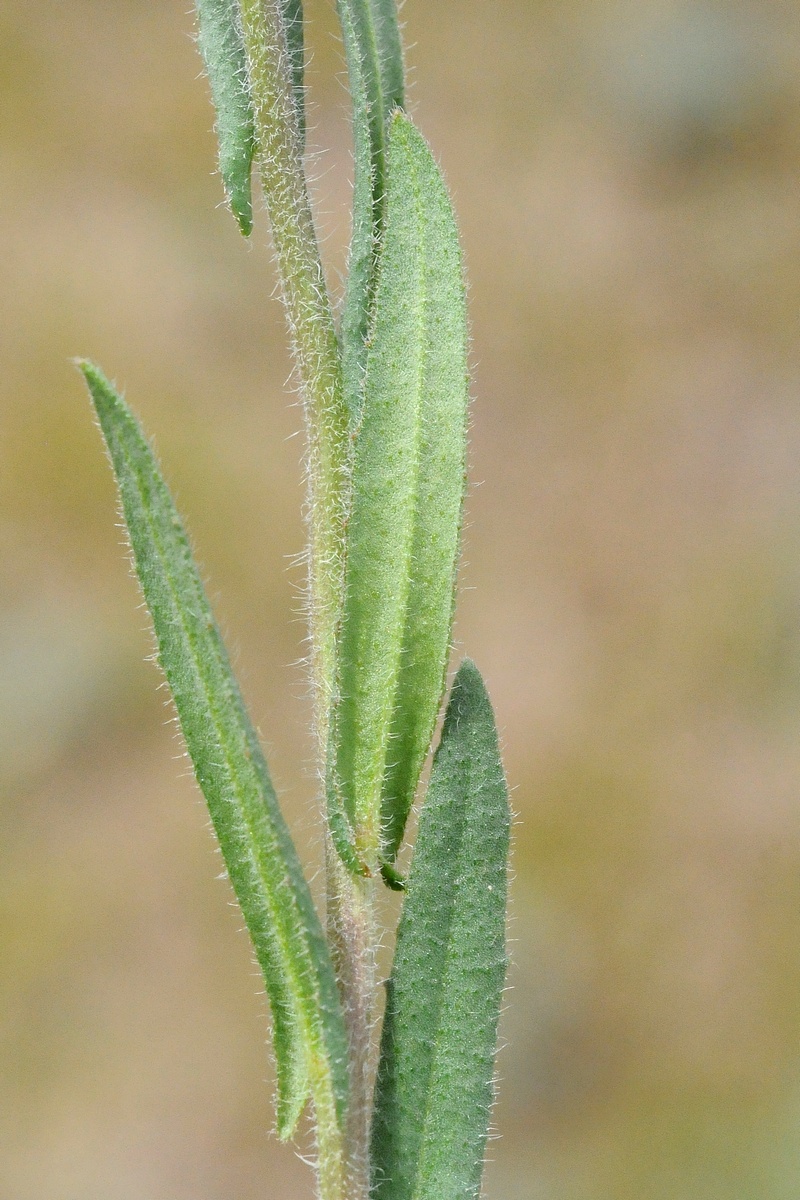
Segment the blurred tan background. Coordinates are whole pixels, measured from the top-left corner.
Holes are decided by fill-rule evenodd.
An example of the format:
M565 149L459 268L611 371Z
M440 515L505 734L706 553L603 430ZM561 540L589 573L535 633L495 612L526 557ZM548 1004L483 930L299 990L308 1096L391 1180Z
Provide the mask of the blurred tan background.
M486 1200L794 1200L800 1193L800 18L789 1L631 0L551 4L538 0L407 0L404 8L414 114L442 161L456 200L470 275L475 368L471 495L457 639L486 672L498 713L517 813L512 980ZM308 1168L272 1138L265 1006L240 926L152 666L147 623L121 547L110 474L70 355L92 355L121 384L151 433L191 530L310 873L320 864L299 606L300 413L285 386L290 368L263 218L249 248L222 207L209 100L191 37L189 2L6 0L0 5L0 261L3 316L0 332L0 1200L299 1200L313 1193ZM328 0L309 0L315 190L333 280L345 259L350 151L340 52Z

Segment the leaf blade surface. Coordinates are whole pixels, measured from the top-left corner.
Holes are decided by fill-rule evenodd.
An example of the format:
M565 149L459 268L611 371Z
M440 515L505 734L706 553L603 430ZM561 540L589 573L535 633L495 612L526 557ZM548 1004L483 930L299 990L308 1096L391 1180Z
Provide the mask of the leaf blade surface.
M290 1137L310 1090L325 1137L335 1141L342 1120L347 1096L346 1035L327 945L297 855L278 805L258 738L251 724L191 554L188 539L150 447L129 408L98 369L86 362L81 363L117 480L136 570L155 627L159 658L169 684L198 781L206 799L234 891L237 895L264 977L273 1016L273 1038L278 1071L278 1126L281 1137Z
M345 48L352 107L352 126L354 165L351 236L348 257L348 270L341 324L343 389L352 429L356 427L361 411L367 334L376 260L377 211L373 187L375 173L369 96L363 52L359 43L350 0L341 0L337 3Z
M479 1195L483 1155L493 1094L492 1083L498 1017L506 966L505 943L506 880L510 821L507 794L491 705L476 666L465 659L455 679L425 801L399 929L384 1022L372 1133L373 1177L375 1200L472 1200Z
M349 68L353 55L357 55L366 101L362 111L368 123L375 197L378 202L384 193L389 118L393 110L404 107L405 99L404 69L396 0L337 0L340 19L346 15L345 47Z
M243 43L237 24L237 0L196 0L200 50L206 66L217 116L217 129L220 171L229 204L244 236L249 236L253 226L252 208L251 171L255 148L254 122L248 89L246 61Z
M374 287L377 250L383 222L388 126L391 111L404 105L404 67L395 0L337 0L337 9L342 27L353 113L354 172L352 232L348 261L348 275L342 319L343 382L353 428L357 425L361 409L367 334Z
M466 305L458 234L446 188L427 145L405 114L396 112L390 124L386 220L366 365L363 410L354 443L351 510L348 518L344 604L338 646L338 686L331 723L336 764L333 778L342 795L339 805L354 827L357 853L374 870L377 857L395 858L432 735L444 688L449 649L465 481L466 429L468 398Z

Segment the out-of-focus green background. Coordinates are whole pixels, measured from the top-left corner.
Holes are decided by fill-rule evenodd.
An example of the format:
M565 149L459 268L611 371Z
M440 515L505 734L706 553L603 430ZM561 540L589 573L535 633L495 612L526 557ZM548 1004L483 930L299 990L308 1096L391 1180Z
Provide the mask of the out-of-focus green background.
M457 643L484 668L498 712L517 814L511 973L487 1200L796 1200L800 1186L800 19L788 0L628 0L552 4L537 0L405 0L413 111L444 166L458 208L470 277L475 393L470 501ZM71 355L92 355L120 382L152 434L193 535L293 826L315 871L320 852L300 619L301 438L264 218L248 247L222 207L207 86L200 78L188 2L8 0L0 6L0 263L3 315L0 331L0 1197L4 1200L297 1200L313 1192L308 1168L272 1138L266 1007L170 717L115 521L114 487ZM330 0L308 0L314 186L332 279L344 263L350 159L345 95Z

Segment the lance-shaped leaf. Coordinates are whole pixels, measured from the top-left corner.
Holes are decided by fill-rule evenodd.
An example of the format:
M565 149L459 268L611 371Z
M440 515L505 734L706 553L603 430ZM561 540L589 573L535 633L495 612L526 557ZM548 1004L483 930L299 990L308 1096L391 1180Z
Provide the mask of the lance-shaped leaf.
M320 1126L321 1147L338 1146L347 1094L346 1034L327 944L293 844L276 799L260 744L248 717L192 556L185 531L148 444L129 408L96 367L81 363L117 479L137 575L153 620L159 656L173 696L187 747L208 806L227 868L262 969L273 1016L273 1034L278 1073L278 1127L281 1137L290 1137L310 1090Z
M499 1011L506 967L505 920L510 819L506 788L491 705L477 667L465 659L456 676L424 805L398 934L382 1038L372 1135L374 1194L377 1200L471 1200L479 1195L484 1150L493 1095L493 1072Z
M200 49L208 72L217 118L220 172L231 209L244 235L249 237L253 226L252 210L251 172L255 149L254 120L247 77L246 56L239 24L237 0L196 0ZM283 0L282 8L301 146L305 144L304 43L302 0Z
M352 232L348 264L348 276L342 319L342 347L344 390L353 425L357 424L360 413L369 316L373 291L377 246L382 226L386 168L387 124L390 113L404 104L404 71L395 0L336 0L343 35L353 112L354 172Z
M337 7L342 24L348 68L357 60L365 96L364 105L354 97L354 105L368 121L375 199L379 201L384 191L386 164L387 126L391 111L404 106L404 70L396 0L337 0Z
M355 831L356 853L374 870L383 833L384 852L391 860L399 844L440 706L448 658L464 487L468 388L465 296L457 231L444 183L427 145L406 116L397 111L390 121L386 220L366 367L363 413L354 448L351 509L348 523L345 594L339 642L338 685L332 718L334 769L331 774L340 799L331 807L343 810Z
M353 0L364 12L364 19L370 26L369 36L377 59L381 93L383 100L383 114L384 126L388 115L394 107L403 107L405 98L404 67L398 16L398 0Z
M244 235L248 237L252 230L251 168L255 149L254 124L248 89L245 53L237 22L237 0L196 0L199 29L199 45L208 73L216 112L220 170L231 209Z
M348 77L353 109L352 127L354 156L354 172L352 206L352 227L348 261L348 271L341 325L343 391L351 428L356 428L361 414L369 311L375 272L377 236L376 222L377 214L373 191L374 172L370 122L370 103L366 83L364 62L356 34L351 8L347 0L341 0L338 5L348 65Z

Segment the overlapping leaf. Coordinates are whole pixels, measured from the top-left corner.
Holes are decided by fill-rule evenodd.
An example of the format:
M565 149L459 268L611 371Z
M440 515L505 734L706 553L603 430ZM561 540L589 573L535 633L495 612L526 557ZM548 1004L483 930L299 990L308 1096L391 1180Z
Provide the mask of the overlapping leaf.
M386 169L387 127L390 113L404 104L404 74L395 0L336 0L344 41L353 111L354 177L352 230L345 301L342 317L342 340L344 388L353 426L357 425L361 409L367 331L373 293L377 246L382 227Z
M199 31L199 45L208 73L216 112L220 170L231 209L244 235L248 237L252 230L251 171L255 148L254 124L248 89L245 54L236 19L237 0L196 0Z
M244 235L249 236L253 225L252 209L251 172L255 150L254 120L249 91L245 50L239 26L237 0L196 0L200 49L207 68L217 119L220 171L231 209ZM291 70L293 95L301 144L305 141L304 64L304 40L302 0L283 0L282 9Z
M420 822L388 992L378 1074L372 1136L374 1194L377 1200L473 1200L479 1195L483 1156L493 1095L492 1082L500 1002L506 967L505 942L506 879L510 821L507 794L491 706L477 667L465 659L456 676Z
M369 117L370 103L366 80L364 59L359 46L349 0L340 0L338 6L347 58L349 84L353 107L353 129L354 169L351 238L348 259L348 271L341 325L343 389L351 428L356 429L361 412L369 312L373 288L377 245L376 210L373 191L373 150Z
M465 297L458 237L446 188L427 145L406 116L397 111L390 120L385 226L366 364L363 409L355 443L347 537L345 594L338 650L338 684L332 721L331 812L343 812L354 829L357 856L372 870L381 854L392 860L400 841L441 702L448 657L464 486L468 389Z
M189 542L151 450L130 410L97 368L85 362L82 366L116 475L136 569L155 627L160 661L168 681L200 787L205 795L226 865L261 966L271 1006L279 1086L278 1125L281 1136L290 1136L310 1090L323 1138L335 1141L342 1124L347 1092L346 1035L328 949L297 855L278 805L259 742L248 717L190 551Z
M375 199L378 203L384 194L389 116L393 110L404 106L404 67L395 0L337 0L337 7L342 24L348 67L357 62L364 94L364 103L353 94L354 112L358 118L365 118L368 124L372 182Z

